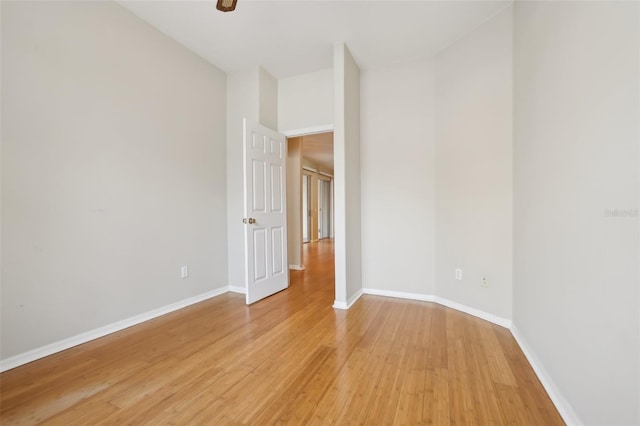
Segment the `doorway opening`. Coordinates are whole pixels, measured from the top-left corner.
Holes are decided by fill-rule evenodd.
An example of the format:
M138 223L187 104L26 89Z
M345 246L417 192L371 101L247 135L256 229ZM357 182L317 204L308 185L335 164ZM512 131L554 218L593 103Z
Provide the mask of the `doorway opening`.
M318 240L330 238L331 220L330 210L332 205L331 196L331 180L319 179L318 184Z
M304 165L302 172L302 237L302 242L307 243L329 238L333 238L334 219L333 208L333 176L328 173L307 165Z
M328 131L288 136L287 186L288 188L287 199L290 270L304 270L309 262L316 262L309 258L309 253L316 253L317 249L310 248L321 241L332 242L334 225L333 154L333 131ZM291 274L291 285L295 284L296 279L300 274ZM329 260L323 255L324 261L334 263L333 249ZM330 283L335 286L335 282Z

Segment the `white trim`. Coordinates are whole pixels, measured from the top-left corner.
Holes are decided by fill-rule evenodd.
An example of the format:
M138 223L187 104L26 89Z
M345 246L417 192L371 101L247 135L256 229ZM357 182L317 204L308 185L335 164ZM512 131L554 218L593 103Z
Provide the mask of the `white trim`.
M363 288L363 293L365 294L414 300L438 303L438 304L463 312L506 328L511 328L512 321L459 303L433 295L411 293L367 288Z
M313 168L309 166L303 165L302 169L304 170L302 171L307 171L309 172L316 173L318 172L317 169Z
M348 308L351 308L356 301L363 295L363 291L364 290L360 289L350 298L348 299L347 304Z
M568 425L574 425L578 426L584 424L577 415L570 403L566 400L557 386L545 369L542 366L542 364L515 325L512 324L510 329L511 333L518 344L541 383L564 421Z
M494 315L475 308L464 305L450 300L435 296L434 302L447 307L463 312L506 328L510 328L512 324L511 320Z
M334 303L332 307L335 309L347 310L349 308L346 302L335 300L334 299Z
M331 178L332 179L333 179L333 175L325 172L320 171L316 172L320 175Z
M300 265L290 264L289 267L289 269L293 270L297 270L301 271L306 269L304 265Z
M241 286L235 286L229 285L228 287L228 291L230 292L242 294L246 294L246 288Z
M315 134L322 133L330 132L334 131L334 124L327 124L325 125L313 126L311 127L298 129L288 130L281 130L278 132L289 138L290 137L302 136Z
M411 293L394 291L388 290L384 290L368 288L363 288L363 293L369 295L373 295L380 296L397 298L406 299L417 300L421 301L434 302L434 296L430 295Z
M333 308L339 309L346 310L350 309L357 300L364 294L363 289L357 291L354 295L345 302L343 301L339 301L335 300L333 306Z
M144 322L214 297L220 295L229 291L229 287L225 286L159 308L101 327L22 353L0 361L0 373L36 360L90 341Z

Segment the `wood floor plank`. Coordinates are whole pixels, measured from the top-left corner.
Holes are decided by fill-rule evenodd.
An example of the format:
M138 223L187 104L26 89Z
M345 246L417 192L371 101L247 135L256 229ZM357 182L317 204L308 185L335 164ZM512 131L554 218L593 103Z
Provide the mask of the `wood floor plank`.
M501 330L495 333L503 352L507 358L512 372L516 380L516 388L519 396L529 416L542 420L545 424L552 425L562 425L564 423L558 412L543 387L521 350L513 338L507 330Z
M358 423L360 419L367 418L367 414L371 409L370 401L375 398L375 393L379 392L379 383L384 364L390 353L394 348L393 343L394 338L400 331L400 325L397 320L400 316L402 311L393 306L382 311L378 317L381 321L379 323L373 322L371 327L376 333L369 333L370 339L363 339L360 345L364 352L355 372L355 377L360 378L349 387L353 389L352 397L338 419L339 424L349 424Z
M291 288L247 307L241 294L226 294L0 374L0 421L3 425L34 424L178 425L305 424L431 424L435 425L480 424L563 424L560 416L508 330L433 303L364 295L349 311L332 309L334 294L333 243L329 240L304 245L306 271L291 271Z
M507 422L498 404L496 397L496 393L489 366L490 362L484 349L484 342L481 337L480 329L484 327L494 327L486 322L464 321L463 326L464 338L468 356L467 363L469 367L468 373L470 378L469 383L473 396L474 411L479 419L481 424L504 424Z
M110 388L116 383L136 371L144 371L151 365L134 360L132 361L113 364L109 366L109 373L105 375L103 370L96 370L87 374L61 378L55 386L50 386L32 395L28 392L29 398L23 398L21 404L14 404L12 408L4 410L2 414L2 423L13 424L35 424L44 421L58 413L105 390Z
M446 317L447 344L449 384L448 389L449 392L448 397L450 404L450 421L452 425L465 424L474 425L481 424L480 419L475 409L474 394L471 387L474 383L473 367L469 365L470 349L465 343L463 330L466 316L457 312L448 310Z
M449 393L449 381L448 370L443 368L430 368L426 371L425 378L425 390L424 394L422 423L430 425L451 425L450 406L448 397Z
M412 303L408 305L409 316L407 322L416 326L415 332L408 333L407 364L406 362L407 373L403 382L403 387L399 397L394 420L394 424L419 424L422 422L426 372L424 361L426 360L426 349L425 345L428 340L427 333L429 329L424 316L425 310L421 308L420 304Z

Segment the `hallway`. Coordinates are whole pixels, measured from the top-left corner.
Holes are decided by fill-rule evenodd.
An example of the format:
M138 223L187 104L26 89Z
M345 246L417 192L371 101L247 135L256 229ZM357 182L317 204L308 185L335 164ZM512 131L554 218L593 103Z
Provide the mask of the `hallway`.
M229 293L1 374L1 424L149 424L353 424L562 424L560 417L507 329L435 304L364 295L349 311L333 310L333 241L324 240L305 245L306 271L292 271L290 288L251 306L246 306L242 295Z
M294 270L290 270L290 289L283 293L294 293L286 295L288 297L317 297L326 301L329 305L333 304L335 294L334 257L334 244L333 239L326 238L318 241L303 244L303 261L306 269L302 271Z

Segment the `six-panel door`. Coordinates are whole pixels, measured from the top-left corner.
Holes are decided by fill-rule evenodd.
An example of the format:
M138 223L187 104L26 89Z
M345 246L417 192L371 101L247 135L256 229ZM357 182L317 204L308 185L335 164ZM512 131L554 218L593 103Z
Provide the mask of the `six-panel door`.
M247 302L249 304L282 290L288 287L287 231L286 224L286 138L270 129L245 120L244 136L245 172L244 180L245 186L245 219L254 219L255 223L245 223L245 254Z

